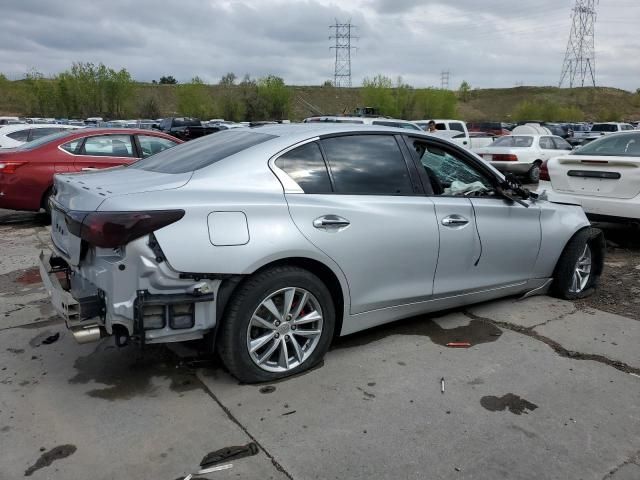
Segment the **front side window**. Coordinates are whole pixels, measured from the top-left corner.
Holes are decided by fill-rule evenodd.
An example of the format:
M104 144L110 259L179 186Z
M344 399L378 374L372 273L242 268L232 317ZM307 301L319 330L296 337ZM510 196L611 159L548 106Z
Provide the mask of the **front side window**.
M465 132L464 126L461 123L457 122L451 122L450 125L450 129L452 130L456 130L461 132Z
M563 138L559 137L554 137L553 140L555 144L556 149L561 150L571 150L572 146L566 141Z
M494 191L490 179L468 162L459 157L456 153L420 140L414 140L413 145L428 176L434 195L467 196L489 195Z
M390 135L350 135L324 139L322 143L333 178L336 193L347 194L393 195L411 195L413 190L407 167L401 151L394 137Z
M88 137L85 141L82 154L92 156L126 157L133 157L134 153L130 135L102 135L100 136Z
M551 150L555 149L555 145L553 141L552 137L540 137L539 141L539 145L541 149L547 149Z
M276 160L275 164L297 183L304 192L308 194L314 194L331 193L332 189L330 180L324 160L318 144L313 142L287 152Z
M618 131L617 125L613 124L594 124L591 129L592 132L614 132Z
M165 138L147 135L139 135L138 139L142 153L142 158L145 158L177 145L177 143L171 140Z

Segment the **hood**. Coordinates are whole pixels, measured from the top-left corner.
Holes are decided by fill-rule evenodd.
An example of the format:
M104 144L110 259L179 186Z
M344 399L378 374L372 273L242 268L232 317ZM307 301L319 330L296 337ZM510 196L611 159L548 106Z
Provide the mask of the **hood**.
M55 198L65 209L83 211L95 211L106 199L124 195L154 191L177 189L187 184L192 176L192 171L180 174L171 174L147 171L133 168L121 167L116 167L111 169L75 174L61 174L55 175Z

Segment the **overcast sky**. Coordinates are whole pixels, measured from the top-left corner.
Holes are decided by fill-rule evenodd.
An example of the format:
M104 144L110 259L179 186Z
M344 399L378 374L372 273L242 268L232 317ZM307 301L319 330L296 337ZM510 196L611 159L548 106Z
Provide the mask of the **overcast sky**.
M333 77L334 61L328 26L337 19L357 25L352 62L353 86L361 85L362 78L380 73L395 78L401 75L405 82L417 87L440 86L440 71L451 71L450 86L456 89L463 80L478 88L524 85L557 85L571 25L571 11L575 0L538 0L534 1L494 0L187 0L165 2L158 0L67 0L63 2L27 0L3 1L0 19L0 70L14 80L33 68L49 75L65 70L73 61L100 62L117 69L124 67L138 80L149 81L169 74L184 82L197 75L209 82L217 82L225 72L235 72L240 78L247 72L253 77L273 74L283 77L288 84L317 85ZM596 41L597 84L633 90L640 87L640 0L601 0L597 6Z

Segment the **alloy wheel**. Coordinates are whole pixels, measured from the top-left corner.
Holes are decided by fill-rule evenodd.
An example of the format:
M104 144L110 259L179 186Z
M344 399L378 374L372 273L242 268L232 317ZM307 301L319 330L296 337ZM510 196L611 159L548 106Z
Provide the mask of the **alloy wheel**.
M286 287L270 294L262 301L251 317L247 330L247 349L252 360L259 368L271 372L287 372L297 367L306 361L318 345L323 330L323 316L320 304L314 295L307 290L297 287Z
M585 290L589 282L592 266L592 255L591 250L588 244L586 244L582 253L576 263L573 274L571 285L569 291L571 293L579 293Z

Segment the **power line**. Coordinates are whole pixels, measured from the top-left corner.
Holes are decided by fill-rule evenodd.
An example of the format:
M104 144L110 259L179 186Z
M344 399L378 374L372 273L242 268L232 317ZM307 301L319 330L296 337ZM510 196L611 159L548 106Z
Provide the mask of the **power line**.
M335 50L334 79L334 86L339 87L352 87L351 76L351 50L355 48L351 46L351 40L358 38L352 35L352 31L357 27L353 26L350 19L347 23L339 23L336 18L335 24L329 27L333 34L328 38L335 39L335 46L329 47Z
M576 0L572 18L573 20L562 69L559 85L561 87L567 77L570 89L576 86L585 86L585 79L595 87L595 24L596 16L595 5L598 0Z

